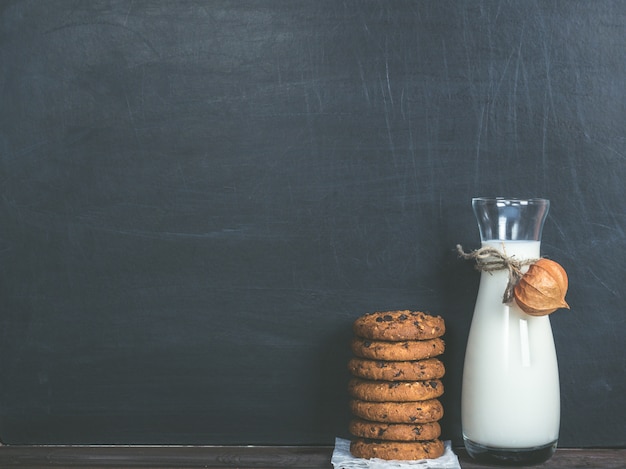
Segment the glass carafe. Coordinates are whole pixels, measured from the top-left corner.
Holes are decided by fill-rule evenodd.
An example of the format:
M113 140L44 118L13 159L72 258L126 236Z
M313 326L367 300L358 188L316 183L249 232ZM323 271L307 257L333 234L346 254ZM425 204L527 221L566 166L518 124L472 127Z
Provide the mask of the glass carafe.
M466 349L462 387L462 424L464 443L469 454L477 459L509 465L535 464L549 459L556 449L560 420L560 395L557 359L549 316L534 317L524 313L514 301L503 303L503 295L509 280L507 269L493 272L481 271L480 283ZM549 208L549 201L544 199L473 198L472 205L479 227L482 247L493 247L518 261L539 258L542 230Z

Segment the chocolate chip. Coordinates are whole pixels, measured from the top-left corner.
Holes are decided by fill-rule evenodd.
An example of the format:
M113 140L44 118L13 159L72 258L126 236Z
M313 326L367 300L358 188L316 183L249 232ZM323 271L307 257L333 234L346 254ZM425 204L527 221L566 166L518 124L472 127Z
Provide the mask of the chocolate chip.
M385 368L387 367L387 363L384 361L377 361L376 364L378 368Z
M370 347L372 343L369 341L363 341L363 346L367 348L369 348Z
M399 318L400 321L404 321L404 320L408 319L408 316L404 313L400 315Z
M393 389L399 386L401 384L398 382L393 382L389 383L388 387L389 389Z

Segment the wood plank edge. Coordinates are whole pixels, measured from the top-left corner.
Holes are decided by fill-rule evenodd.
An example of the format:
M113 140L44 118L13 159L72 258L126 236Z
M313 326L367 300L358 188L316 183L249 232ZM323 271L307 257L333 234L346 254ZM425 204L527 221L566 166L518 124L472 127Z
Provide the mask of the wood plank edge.
M0 446L0 468L17 467L111 467L192 468L197 467L220 468L249 467L260 468L264 467L285 468L313 468L330 467L330 463L333 447L327 446L183 446L102 445L68 446L48 445Z
M157 469L164 468L252 468L256 469L269 468L299 468L303 469L324 468L333 468L330 462L333 446L249 446L119 445L0 445L0 467L30 469L63 467L68 469L105 468L127 469L146 467ZM563 468L594 467L622 469L626 467L626 448L559 448L552 460L547 463L545 467ZM471 460L462 448L453 448L464 468L484 467Z

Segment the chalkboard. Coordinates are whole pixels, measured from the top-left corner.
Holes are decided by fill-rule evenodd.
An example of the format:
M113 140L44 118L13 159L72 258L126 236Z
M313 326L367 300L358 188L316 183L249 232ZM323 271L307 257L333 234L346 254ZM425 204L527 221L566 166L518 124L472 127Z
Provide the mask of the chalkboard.
M0 19L0 440L5 444L235 444L327 445L348 432L347 364L352 321L366 311L415 308L444 316L447 324L443 437L460 444L460 387L464 350L480 275L454 251L458 242L468 249L479 248L479 234L469 203L474 196L546 197L551 201L541 253L561 263L570 275L569 310L551 316L559 360L562 390L561 447L626 446L626 371L624 291L626 280L626 30L626 3L617 1L440 1L85 1L3 2Z

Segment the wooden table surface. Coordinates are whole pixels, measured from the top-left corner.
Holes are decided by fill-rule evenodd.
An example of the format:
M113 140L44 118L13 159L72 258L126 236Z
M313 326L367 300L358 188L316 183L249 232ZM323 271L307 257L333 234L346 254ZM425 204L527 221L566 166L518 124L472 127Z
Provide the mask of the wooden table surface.
M129 469L142 468L165 469L202 468L274 469L287 468L309 469L314 468L333 469L330 459L334 448L325 446L306 447L282 446L82 446L0 446L0 468L5 469L15 468L28 469L60 468L75 469ZM589 468L626 469L626 449L558 449L556 454L548 462L532 467L546 469L568 469ZM459 457L462 469L484 469L496 467L474 463L462 449L456 447L455 452Z

